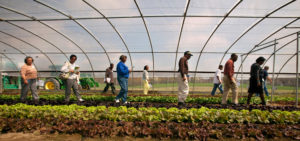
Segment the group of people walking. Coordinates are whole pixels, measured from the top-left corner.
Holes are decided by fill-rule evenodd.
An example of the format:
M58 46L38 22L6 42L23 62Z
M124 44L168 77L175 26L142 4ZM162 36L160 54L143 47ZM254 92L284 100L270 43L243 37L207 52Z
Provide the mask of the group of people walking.
M226 62L224 72L223 82L221 79L222 74L221 73L223 66L219 64L219 69L215 72L215 76L213 81L214 85L211 95L214 96L217 88L219 89L221 94L222 94L222 104L226 104L229 91L231 88L232 94L232 101L234 104L238 104L238 96L236 79L233 77L234 73L234 62L236 62L238 58L237 54L232 54L230 59ZM268 79L272 84L272 81L268 75L268 71L269 67L265 66L262 70L261 65L267 60L263 57L258 57L260 58L257 58L255 63L251 65L250 76L248 94L247 104L251 104L250 103L251 98L254 93L258 96L260 96L263 105L267 105L266 104L263 93L265 92L266 96L270 96L269 95L267 87L266 82ZM222 87L222 83L224 86L224 92L222 88Z
M222 74L223 66L219 65L218 69L215 74L215 77L213 81L214 85L212 90L211 95L215 95L216 90L219 89L222 94L222 104L227 104L227 99L230 89L232 92L232 101L234 104L238 104L238 93L237 88L238 88L236 80L234 77L234 62L236 62L238 58L237 54L232 54L230 58L226 63L224 67L224 76L222 81ZM251 98L254 93L259 94L262 101L262 104L266 104L264 99L263 88L268 96L265 79L271 80L267 72L268 68L267 65L263 71L260 66L265 62L265 58L259 57L256 61L251 67L250 78L250 83L248 99L247 103L249 104ZM65 88L65 101L69 102L71 92L71 88L78 99L77 100L81 102L84 101L81 96L78 89L80 72L79 73L78 67L75 63L77 59L77 55L71 55L69 60L65 62L61 69L61 73L67 74L64 80ZM34 101L38 101L39 97L37 93L37 71L33 64L34 61L32 57L26 57L24 61L25 63L21 68L21 76L22 78L21 101L27 100L26 99L27 94L30 88ZM189 93L189 71L188 60L193 56L190 51L186 51L179 61L179 68L177 77L178 85L178 105L183 105ZM121 88L119 94L115 97L115 102L118 103L128 104L127 98L128 90L128 79L130 75L131 71L125 64L127 60L127 56L121 55L119 59L120 60L116 67L117 73L117 80ZM110 64L110 66L106 69L104 81L106 85L102 93L106 93L110 86L114 95L115 93L115 89L113 72L114 64ZM143 79L144 89L143 93L147 95L150 87L151 87L148 73L149 67L147 64L144 68L142 79ZM222 83L224 86L224 90L223 92Z

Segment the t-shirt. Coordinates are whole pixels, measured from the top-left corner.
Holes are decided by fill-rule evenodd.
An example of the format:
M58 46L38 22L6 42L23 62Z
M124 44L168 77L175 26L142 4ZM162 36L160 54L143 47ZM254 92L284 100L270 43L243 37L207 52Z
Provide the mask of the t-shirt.
M215 72L215 75L213 81L214 84L219 84L220 82L217 77L218 76L220 80L221 78L221 76L222 74L220 69L216 69L218 70Z
M255 64L252 64L250 72L250 79L258 80L257 79L260 81L262 81L263 75L263 74L262 70L259 64L257 63L253 63Z
M36 79L37 77L37 71L35 67L33 66L35 65L30 65L30 66L26 64L24 64L21 68L21 76L24 77L26 78L24 79Z
M233 77L234 73L234 64L233 60L229 59L226 63L224 69L224 75L226 75L230 78Z
M263 78L265 81L268 76L268 74L267 70L263 70Z
M77 71L75 69L76 65L78 67L75 63L72 64L68 61L67 60L63 66L62 65L61 72L68 72L71 70ZM78 75L75 73L70 73L70 75L68 79L78 79Z

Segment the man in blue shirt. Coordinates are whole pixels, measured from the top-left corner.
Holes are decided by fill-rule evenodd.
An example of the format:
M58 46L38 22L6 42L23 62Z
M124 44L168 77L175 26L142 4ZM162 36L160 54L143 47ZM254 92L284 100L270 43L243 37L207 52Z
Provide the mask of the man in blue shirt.
M121 89L115 100L116 103L119 103L121 98L123 100L121 101L125 104L127 104L130 102L127 102L128 85L128 83L129 73L131 72L125 64L125 63L127 60L127 56L123 55L121 55L119 59L120 59L120 61L117 65L117 79L121 88Z

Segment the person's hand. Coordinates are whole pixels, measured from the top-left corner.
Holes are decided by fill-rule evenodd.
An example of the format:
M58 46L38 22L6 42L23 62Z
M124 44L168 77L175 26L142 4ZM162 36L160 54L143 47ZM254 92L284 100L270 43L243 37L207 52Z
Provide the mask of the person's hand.
M185 75L183 78L183 81L186 81L187 79L187 77Z
M222 81L220 79L219 84L222 84Z
M74 73L78 75L79 75L79 72Z
M235 79L233 77L229 80L231 80L231 83L235 83Z
M25 78L24 83L25 84L26 84L27 86L28 82Z
M74 73L74 70L72 69L70 69L69 72Z
M129 69L130 74L132 71L132 69Z
M258 82L258 86L261 86L261 84L262 83Z
M272 80L270 80L270 83L272 83Z

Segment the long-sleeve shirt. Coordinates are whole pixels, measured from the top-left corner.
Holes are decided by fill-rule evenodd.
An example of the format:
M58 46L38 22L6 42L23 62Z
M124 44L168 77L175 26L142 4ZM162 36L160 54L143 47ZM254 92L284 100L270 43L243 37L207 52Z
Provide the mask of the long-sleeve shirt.
M230 59L226 62L224 70L224 75L226 75L230 78L232 78L234 74L234 64L233 60Z
M35 65L29 65L25 64L21 67L21 71L20 71L22 78L25 78L26 80L31 79L36 79L37 77L37 71L35 67L33 66Z
M253 63L255 64L252 64L250 72L250 79L257 80L258 82L262 82L263 76L263 72L259 64L257 63Z
M106 69L105 78L110 78L110 83L113 83L113 78L114 80L113 74L113 70L109 68Z
M72 64L68 61L67 60L63 66L62 65L61 72L69 72L70 70L74 70L75 71L76 64L74 63ZM68 79L77 79L78 75L74 73L70 73L70 75Z
M179 71L182 77L183 77L188 74L189 69L188 68L188 59L185 57L181 57L179 61L179 68L178 73Z
M122 62L120 61L117 65L117 73L118 77L122 77L129 78L129 70L127 66Z
M144 70L143 73L143 80L149 80L149 75L147 70Z

